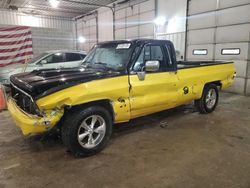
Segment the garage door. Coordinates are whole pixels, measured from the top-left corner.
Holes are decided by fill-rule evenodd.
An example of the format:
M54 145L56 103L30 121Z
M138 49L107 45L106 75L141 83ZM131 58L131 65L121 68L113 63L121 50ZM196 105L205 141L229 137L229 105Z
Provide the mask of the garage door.
M237 71L237 75L236 82L230 91L245 94L250 94L250 42L249 44L250 38L250 0L212 0L208 1L200 0L190 0L188 4L188 11L187 40L186 53L188 60L233 60L235 63Z
M98 15L90 15L92 16L87 16L81 19L77 20L77 35L78 37L83 36L86 40L86 42L82 43L78 43L78 48L82 50L89 51L97 42L97 21L96 16Z
M132 3L132 2L123 6L117 6L115 12L115 37L117 40L122 39L149 38L153 38L154 36L154 26L153 21L155 17L155 1L153 0L146 0L148 1L138 2Z

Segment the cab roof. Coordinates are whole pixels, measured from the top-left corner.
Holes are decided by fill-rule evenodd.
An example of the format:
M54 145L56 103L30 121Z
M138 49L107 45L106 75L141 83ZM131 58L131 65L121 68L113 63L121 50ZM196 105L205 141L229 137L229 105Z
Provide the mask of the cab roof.
M152 39L134 39L130 40L119 40L109 41L97 43L100 45L107 44L114 44L125 43L140 44L148 43L152 42L163 43L169 43L167 44L171 43L172 45L172 42L168 40L164 40Z

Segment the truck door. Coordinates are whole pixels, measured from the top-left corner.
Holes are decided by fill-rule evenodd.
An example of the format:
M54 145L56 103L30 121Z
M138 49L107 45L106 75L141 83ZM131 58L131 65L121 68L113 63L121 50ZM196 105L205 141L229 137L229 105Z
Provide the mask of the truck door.
M176 106L177 100L177 87L178 79L176 71L170 71L170 67L172 63L170 58L168 49L163 45L156 42L144 45L137 59L133 64L131 68L129 79L130 79L130 98L131 114L131 118L133 118L149 114L156 112ZM150 63L153 65L155 62L159 62L159 68L155 70L146 70L145 64Z

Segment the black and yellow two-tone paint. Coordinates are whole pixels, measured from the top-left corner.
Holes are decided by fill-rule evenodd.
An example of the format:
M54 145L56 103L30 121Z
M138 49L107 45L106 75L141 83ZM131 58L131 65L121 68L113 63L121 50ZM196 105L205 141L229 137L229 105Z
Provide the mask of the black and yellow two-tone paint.
M185 63L177 63L173 54L169 58L173 67L168 68L161 71L151 72L144 71L145 77L143 80L139 78L137 72L131 68L139 55L137 55L145 45L149 44L165 46L169 44L168 53L173 53L174 51L172 43L168 41L144 40L135 40L133 41L119 41L103 43L99 45L118 44L129 43L131 49L130 58L124 64L120 70L114 70L98 66L96 67L81 67L73 69L50 70L34 71L30 73L22 73L11 77L12 89L12 96L8 101L8 108L17 125L21 128L24 135L35 133L41 133L47 131L55 126L66 113L65 109L85 104L104 103L112 110L114 123L126 122L134 118L150 114L175 107L197 99L201 98L204 86L209 83L213 83L223 89L232 85L234 80L235 68L233 62L219 63L215 62ZM21 104L21 96L28 98L36 104L31 110ZM17 98L14 94L19 95Z

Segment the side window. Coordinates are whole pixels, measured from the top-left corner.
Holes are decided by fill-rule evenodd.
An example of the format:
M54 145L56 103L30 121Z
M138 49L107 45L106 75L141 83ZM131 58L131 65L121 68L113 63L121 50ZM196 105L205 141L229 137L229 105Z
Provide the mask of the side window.
M67 62L74 61L78 61L82 59L80 55L81 54L75 53L66 53L66 60Z
M146 47L145 45L141 52L133 67L133 71L140 71L144 68L145 64L145 61L156 60L160 62L160 67L159 72L167 70L166 69L166 63L161 46L157 45L147 45Z
M53 54L44 59L45 61L46 59L47 64L55 63L64 62L65 62L65 54L63 53L56 53L54 54Z
M164 58L162 50L160 46L151 46L151 60L157 60L161 62L162 62Z

